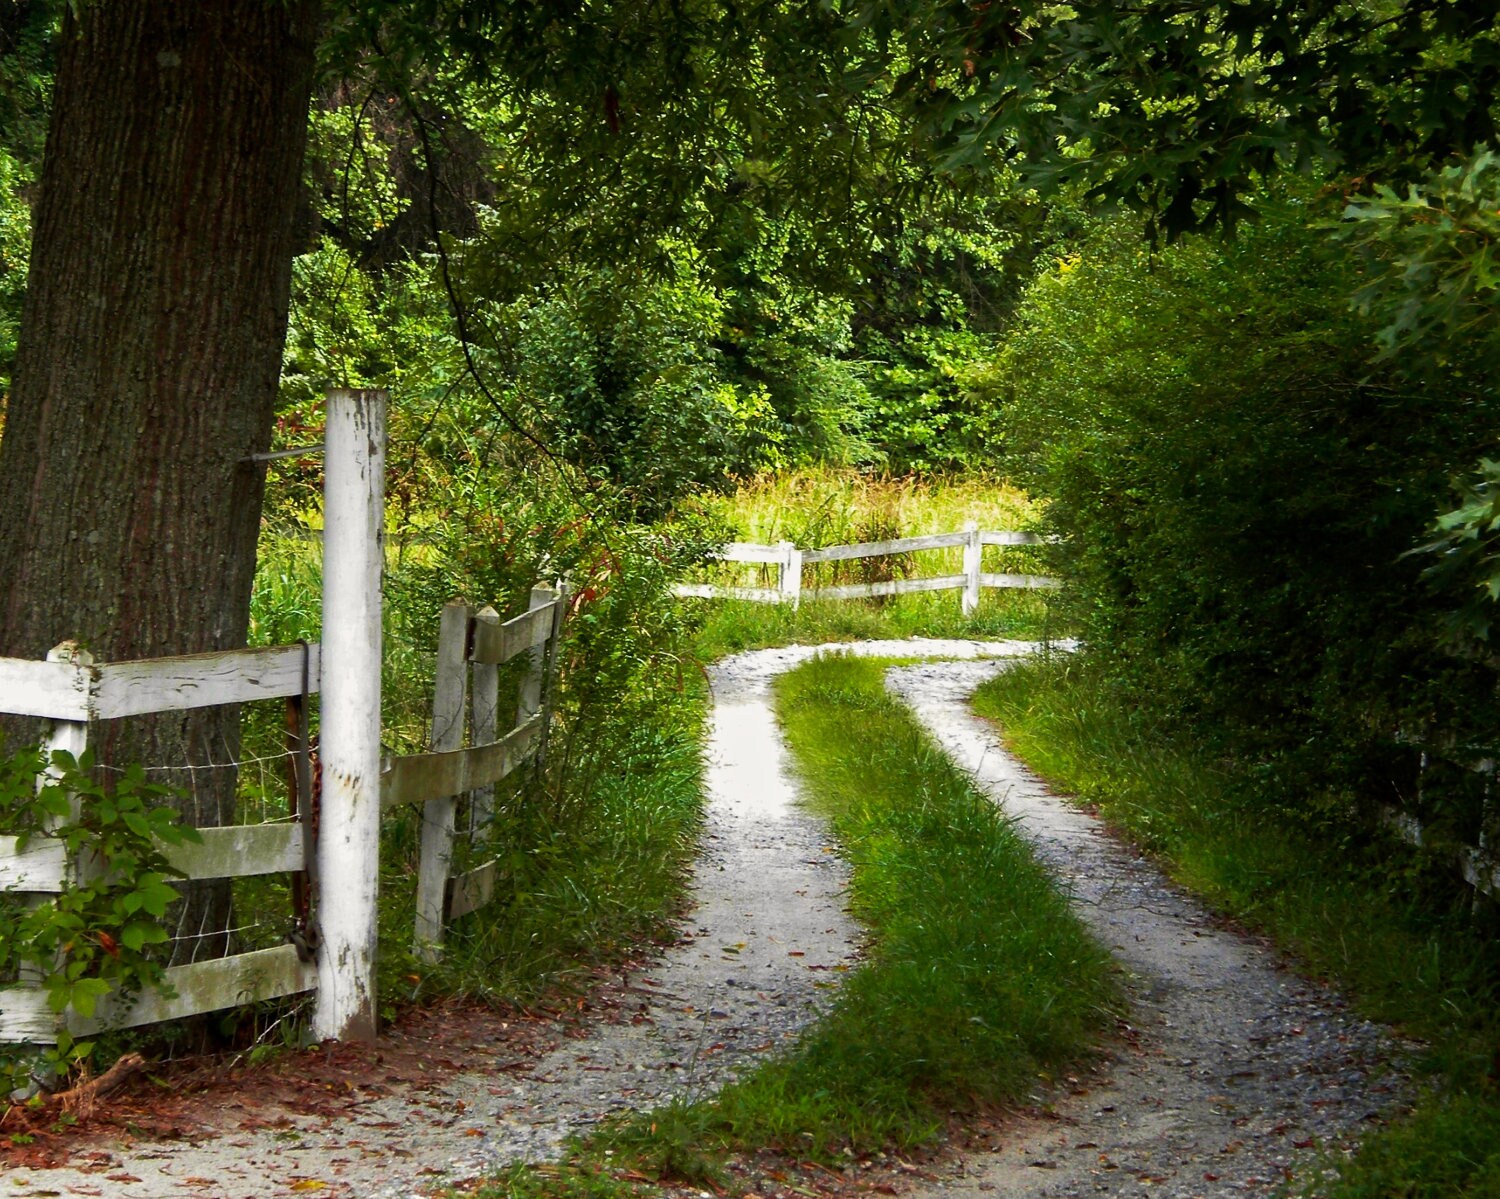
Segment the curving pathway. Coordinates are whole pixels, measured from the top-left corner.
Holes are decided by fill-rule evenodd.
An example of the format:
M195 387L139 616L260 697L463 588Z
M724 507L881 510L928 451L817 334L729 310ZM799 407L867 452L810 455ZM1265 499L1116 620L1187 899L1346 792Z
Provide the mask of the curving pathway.
M1100 1077L1080 1083L1045 1116L1024 1118L997 1153L958 1160L930 1188L932 1194L1243 1196L1267 1190L1321 1141L1338 1142L1389 1101L1402 1076L1377 1077L1396 1049L1377 1029L1347 1017L1333 997L1283 971L1265 947L1221 929L1150 867L1102 835L1088 817L1050 797L1000 749L990 729L967 713L966 696L991 672L1035 647L1023 642L898 641L755 651L724 660L710 670L714 695L703 845L682 938L648 969L619 984L610 1016L518 1066L502 1043L476 1045L461 1063L438 1063L415 1085L373 1089L337 1114L245 1121L234 1111L203 1112L204 1133L190 1141L102 1148L93 1168L10 1172L3 1182L9 1196L77 1194L123 1199L257 1199L297 1192L379 1199L417 1195L507 1162L552 1156L566 1138L614 1112L712 1090L790 1038L816 1015L857 953L858 934L842 908L846 874L820 823L799 809L768 699L771 678L816 654L840 649L867 655L970 659L899 670L892 683L951 752L1016 817L1123 965L1139 1015L1138 1048L1119 1052Z

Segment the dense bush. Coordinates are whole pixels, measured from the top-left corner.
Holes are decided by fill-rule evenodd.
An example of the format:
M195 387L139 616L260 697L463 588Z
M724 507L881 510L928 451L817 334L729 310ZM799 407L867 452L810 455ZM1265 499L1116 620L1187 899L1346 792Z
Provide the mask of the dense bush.
M1224 749L1276 767L1278 779L1308 793L1370 795L1416 803L1418 757L1425 748L1457 759L1479 758L1496 727L1494 670L1478 655L1449 655L1441 630L1449 598L1423 585L1421 562L1405 556L1450 497L1450 475L1474 462L1492 439L1498 397L1464 370L1462 343L1454 342L1445 364L1373 360L1375 326L1349 305L1361 279L1359 259L1327 236L1314 201L1287 200L1231 245L1196 240L1150 256L1132 227L1104 224L1033 285L991 383L1003 403L1011 459L1027 484L1049 501L1049 518L1071 586L1067 601L1091 648L1126 686L1179 716ZM1452 790L1423 786L1428 805L1449 804L1458 827L1477 819L1477 790L1455 769Z

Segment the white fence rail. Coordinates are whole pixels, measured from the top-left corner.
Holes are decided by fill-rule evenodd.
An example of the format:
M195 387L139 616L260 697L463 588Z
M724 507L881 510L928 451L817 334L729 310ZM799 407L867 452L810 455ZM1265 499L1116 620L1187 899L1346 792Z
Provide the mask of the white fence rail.
M318 690L322 668L318 645L302 645L212 653L121 663L98 663L67 642L53 651L46 663L0 658L0 711L27 716L45 716L53 722L45 747L80 754L87 749L92 721L275 698L301 699ZM279 998L313 989L316 966L290 944L169 968L167 989L145 993L129 1003L102 1001L91 1018L51 1012L43 988L22 983L0 990L0 1042L52 1043L62 1018L75 1036L183 1018L259 1000ZM188 879L228 879L280 872L306 872L309 850L306 826L297 823L228 826L202 830L202 843L171 846L166 856ZM16 837L0 837L0 890L27 893L41 900L64 889L78 869L55 840L34 840L18 851ZM29 686L42 679L46 688Z
M1453 843L1444 839L1434 838L1419 818L1392 806L1386 806L1380 813L1381 823L1401 840L1414 848L1436 850L1448 856L1457 872L1469 886L1490 897L1500 896L1500 857L1487 845L1474 846Z
M419 953L435 959L446 924L489 903L497 871L493 860L455 879L449 876L456 836L453 817L460 796L468 793L475 810L474 829L483 834L494 785L537 756L545 744L556 646L566 606L565 593L537 587L529 611L502 623L494 610L453 603L445 609L436 669L432 752L387 759L380 773L381 808L415 804L424 809L416 936ZM117 663L95 663L71 645L60 647L46 663L0 658L0 712L33 716L47 712L54 724L47 745L83 752L92 720L286 697L300 702L320 689L321 647L309 644ZM164 990L145 992L128 1005L104 1000L89 1019L66 1013L67 1029L77 1036L186 1017L315 990L318 966L291 943L167 969ZM166 858L190 881L306 872L313 853L307 825L293 821L199 829L202 841L165 847ZM78 871L58 840L34 837L21 849L16 836L0 836L0 891L44 897L62 891ZM41 987L20 982L0 990L0 1042L52 1043L60 1025ZM499 666L525 653L532 658L519 688L514 726L498 735ZM336 892L323 897L320 914L331 913L341 897ZM465 724L471 725L473 745L462 747Z
M982 571L983 549L987 546L1020 546L1040 544L1043 539L1031 532L981 530L976 522L969 522L962 531L804 550L787 541L772 545L732 542L716 557L723 562L777 566L779 570L777 587L751 587L704 584L678 584L673 592L680 597L734 598L758 602L798 603L805 598L836 599L868 598L944 590L961 590L963 611L968 614L976 610L981 589L1051 589L1061 585L1055 577ZM955 548L963 548L963 571L959 574L897 579L810 588L804 586L803 573L807 565Z
M374 1034L375 910L381 811L413 803L424 813L415 928L418 952L436 958L446 924L490 901L498 871L495 859L454 878L455 814L465 793L472 817L466 833L482 850L496 783L545 753L567 591L534 588L528 611L503 622L496 611L455 602L443 610L434 682L433 725L428 752L380 761L380 562L385 396L378 391L329 393L324 552L324 642L102 664L71 642L58 647L43 661L0 658L0 712L49 722L42 750L83 754L96 721L281 698L287 701L287 809L272 822L200 829L202 843L166 846L167 859L189 880L229 879L290 873L296 921L288 943L166 969L165 986L122 1000L105 995L90 1017L51 1011L35 970L0 988L0 1043L53 1044L64 1026L76 1036L175 1019L305 992L316 994L312 1031L317 1037L364 1038ZM56 838L21 839L0 835L0 890L42 904L81 873ZM514 717L501 715L501 666L524 655L530 658L515 695ZM321 769L315 771L307 700L321 692Z

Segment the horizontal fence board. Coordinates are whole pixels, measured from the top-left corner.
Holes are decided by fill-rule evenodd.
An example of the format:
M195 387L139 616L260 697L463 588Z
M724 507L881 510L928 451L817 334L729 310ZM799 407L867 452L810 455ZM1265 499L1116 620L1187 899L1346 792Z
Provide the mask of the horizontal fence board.
M763 602L781 602L791 597L776 589L720 586L705 584L675 584L672 589L673 595L679 598L729 598Z
M68 865L66 851L62 843L54 838L33 837L25 849L17 849L18 837L0 837L0 892L59 892L62 888Z
M545 644L551 634L554 609L559 601L555 600L542 607L529 611L498 625L476 622L474 626L474 644L469 656L469 662L485 665L500 665L529 650Z
M78 722L90 719L90 699L91 669L71 663L0 657L0 712L19 716Z
M1040 535L1029 532L1003 531L985 531L980 534L981 544L987 546L1010 546L1042 544L1043 540Z
M103 997L92 1017L68 1016L68 1027L75 1036L88 1036L107 1029L120 1029L173 1020L312 990L316 985L316 965L302 962L292 944L168 969L165 981L176 994L172 997L153 989L125 1001L114 995ZM0 992L0 1042L54 1043L58 1018L47 1005L45 991L36 987L18 987Z
M885 580L866 584L859 584L803 590L803 598L836 599L871 598L885 596L945 590L960 589L965 585L965 575L951 575L912 579Z
M1381 822L1401 839L1416 848L1451 848L1460 872L1468 884L1491 896L1500 895L1500 863L1493 854L1469 845L1453 845L1449 847L1434 845L1421 822L1411 815L1391 806L1384 806L1380 814Z
M302 962L295 947L290 944L166 969L166 981L176 995L170 998L155 989L136 996L133 1002L122 1003L113 996L106 996L99 1004L94 1016L86 1019L70 1015L68 1028L76 1035L90 1035L106 1029L127 1028L173 1020L312 990L318 981L315 964Z
M982 573L980 577L981 586L987 588L1037 589L1054 589L1061 587L1061 580L1053 577L1010 573Z
M498 741L481 747L407 755L393 759L381 774L382 807L440 799L494 784L516 769L532 753L543 723L543 715L539 713Z
M233 878L305 870L303 826L295 823L282 823L205 828L200 830L202 844L186 843L165 848L168 861L190 879Z
M498 861L491 861L480 867L450 879L447 884L446 919L450 921L472 913L488 904L492 898L498 870Z
M96 667L99 675L96 715L105 719L301 695L303 687L304 646L290 645L101 664ZM321 668L320 645L308 645L308 689L318 691Z
M714 557L722 561L751 564L778 564L786 561L786 551L782 546L735 542L728 545Z
M934 534L876 542L834 546L804 551L803 560L805 564L821 562L857 559L899 553L915 552L923 550L958 547L966 544L968 534L958 533Z
M35 986L16 986L0 991L0 1043L29 1043L45 1045L55 1044L59 1017L48 1007L45 991Z

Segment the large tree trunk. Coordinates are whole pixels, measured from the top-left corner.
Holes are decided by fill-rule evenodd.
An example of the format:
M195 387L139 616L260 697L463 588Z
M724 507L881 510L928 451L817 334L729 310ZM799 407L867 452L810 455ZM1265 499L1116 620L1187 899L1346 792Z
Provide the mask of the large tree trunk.
M78 638L103 661L220 649L245 644L264 471L246 459L269 444L285 330L293 228L313 71L318 4L313 0L92 0L64 22L14 383L0 448L0 654L36 658L63 639ZM238 749L236 713L213 710L101 730L102 754L162 767L231 761ZM233 802L233 770L179 774L193 783L188 810L199 824L223 823Z

